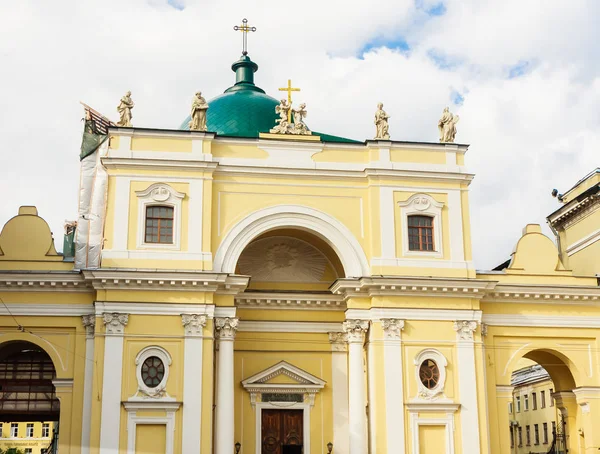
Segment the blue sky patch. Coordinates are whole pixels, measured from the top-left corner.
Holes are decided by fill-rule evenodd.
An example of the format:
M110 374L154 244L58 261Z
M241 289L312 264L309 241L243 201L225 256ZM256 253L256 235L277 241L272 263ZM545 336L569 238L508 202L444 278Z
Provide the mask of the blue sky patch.
M438 68L445 70L449 70L453 69L457 67L462 63L460 59L445 54L441 51L434 49L429 49L427 52L427 56L431 59Z
M181 11L185 9L184 0L167 0L167 3L172 7L176 9Z
M444 3L440 2L432 6L425 6L423 0L415 0L415 7L418 9L423 11L430 16L441 16L445 14L447 9Z
M529 61L525 60L521 60L516 64L509 68L509 79L511 79L519 77L525 75L531 68L531 64Z
M464 95L462 94L458 91L454 89L451 92L450 96L451 100L455 105L459 106L463 104L464 102Z
M372 50L383 47L394 50L399 51L402 53L407 53L410 51L410 47L406 40L402 37L389 38L379 37L367 42L358 52L358 57L362 59L365 53L367 53Z

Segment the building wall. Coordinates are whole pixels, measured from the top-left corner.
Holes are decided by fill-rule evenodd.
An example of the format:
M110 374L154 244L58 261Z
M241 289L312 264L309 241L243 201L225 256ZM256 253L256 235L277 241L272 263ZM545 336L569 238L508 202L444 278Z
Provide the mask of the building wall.
M52 437L55 423L51 421L47 422L33 421L35 422L15 422L17 423L6 422L0 423L2 427L0 431L0 449L18 448L24 452L29 449L32 454L41 454L41 450L45 448L50 444ZM17 424L18 435L15 437L12 436L12 428L13 424ZM48 436L44 436L42 429L44 424L48 424ZM32 436L28 436L27 428L30 423L33 427L33 432Z

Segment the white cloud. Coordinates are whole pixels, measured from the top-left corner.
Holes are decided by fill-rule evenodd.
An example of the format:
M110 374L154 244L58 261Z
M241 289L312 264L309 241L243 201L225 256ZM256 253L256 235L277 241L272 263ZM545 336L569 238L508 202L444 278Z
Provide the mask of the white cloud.
M451 103L454 91L465 97L462 105L451 108L461 116L457 140L471 145L466 163L477 176L471 187L471 219L477 268L489 268L506 259L526 222L545 223L544 217L559 206L549 195L554 186L563 192L598 164L600 80L596 76L599 64L598 31L593 22L600 7L595 1L446 0L444 16L426 17L423 12L440 2L422 1L418 10L412 0L384 1L377 4L336 0L327 2L306 1L292 13L272 2L109 0L98 2L25 0L0 4L0 100L0 135L4 140L0 156L0 190L6 195L0 209L0 225L14 215L21 204L35 204L52 226L60 249L63 221L76 216L81 115L80 99L114 119L118 100L127 89L134 92L134 125L175 129L186 116L192 94L199 89L210 99L234 83L230 65L240 54L241 35L231 30L245 15L259 30L249 37L250 55L260 66L256 82L274 96L289 77L303 89L298 98L308 103L310 126L316 130L363 139L373 136L372 114L377 101L383 101L392 118L390 130L394 140L437 141L437 120L443 107ZM403 38L412 46L409 52L402 53L384 48L370 50L361 60L356 54L368 43ZM431 58L431 50L457 64L441 70ZM508 79L509 70L521 62L529 62L522 76Z

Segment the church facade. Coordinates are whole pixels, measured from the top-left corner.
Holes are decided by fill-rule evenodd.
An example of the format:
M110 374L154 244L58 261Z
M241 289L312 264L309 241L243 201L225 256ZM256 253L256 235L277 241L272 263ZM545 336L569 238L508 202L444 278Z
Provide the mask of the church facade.
M593 429L600 417L600 291L596 275L600 270L600 260L585 258L585 269L579 274L566 267L562 254L536 224L526 226L508 264L492 272L473 269L468 187L473 177L464 164L468 146L452 142L430 143L396 142L387 138L360 142L287 125L278 102L253 83L257 65L245 55L233 65L237 83L206 105L198 100L202 116L187 120L179 131L113 125L89 107L82 151L79 214L76 229L70 225L64 255L57 254L48 226L33 207L24 207L5 225L0 236L0 350L5 398L20 379L10 372L25 354L55 371L35 386L49 386L43 397L14 397L2 403L3 421L50 418L59 422L58 452L77 454L149 453L254 454L511 453L511 374L522 357L543 365L554 383L553 399L563 418L559 442L572 453L592 453L600 449L600 431ZM587 215L567 207L556 222L571 223L569 242L596 248L592 218L599 216L597 171L585 185ZM186 129L205 122L207 131Z

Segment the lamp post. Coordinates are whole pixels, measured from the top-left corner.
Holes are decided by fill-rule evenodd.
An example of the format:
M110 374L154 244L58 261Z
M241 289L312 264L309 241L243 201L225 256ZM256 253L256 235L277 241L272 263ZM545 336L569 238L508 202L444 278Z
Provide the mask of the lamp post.
M327 445L328 454L331 454L333 449L333 445L332 442L329 442Z

